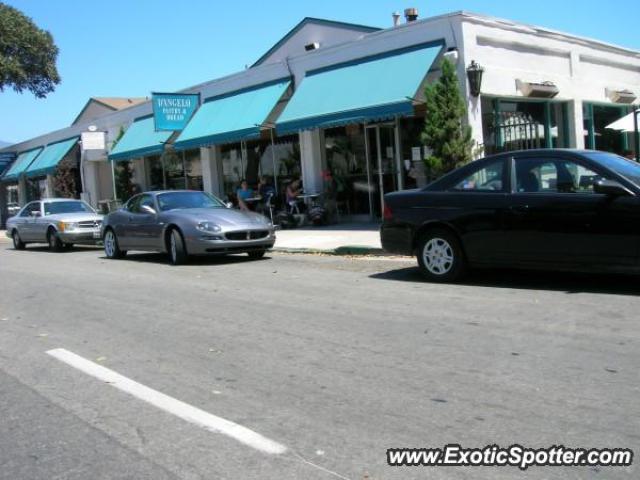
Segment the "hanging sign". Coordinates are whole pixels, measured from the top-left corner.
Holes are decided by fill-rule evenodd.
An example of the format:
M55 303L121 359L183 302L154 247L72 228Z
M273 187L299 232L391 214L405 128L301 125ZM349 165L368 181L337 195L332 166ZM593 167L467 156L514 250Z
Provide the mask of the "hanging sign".
M152 101L155 129L157 131L179 131L183 130L200 104L200 94L194 94L156 93L152 93Z
M84 151L93 150L106 150L105 136L105 132L99 131L88 131L81 133L81 146Z

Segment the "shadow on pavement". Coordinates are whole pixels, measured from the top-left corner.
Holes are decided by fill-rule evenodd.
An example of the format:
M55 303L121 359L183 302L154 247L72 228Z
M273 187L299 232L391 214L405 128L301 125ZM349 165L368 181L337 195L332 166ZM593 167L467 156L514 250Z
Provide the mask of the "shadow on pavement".
M223 265L247 263L252 263L266 261L271 259L268 254L261 259L251 259L245 254L232 254L228 255L190 256L186 264L175 267L177 268L198 266ZM112 260L115 262L132 262L169 265L168 254L140 252L133 253L129 252L126 257L120 260ZM102 260L110 260L103 255L99 258Z
M587 293L595 293L625 295L640 295L640 283L637 276L627 275L599 274L513 270L477 270L472 272L460 282L453 285L533 290L562 291L568 294ZM428 283L417 267L410 267L373 274L369 278L381 280L422 283Z
M35 246L30 244L23 250L18 250L14 249L12 245L5 248L7 250L12 250L18 253L23 254L35 253L55 255L71 254L81 252L93 251L97 252L102 251L102 246L80 245L75 245L71 248L65 248L55 252L50 250L47 245L39 245Z

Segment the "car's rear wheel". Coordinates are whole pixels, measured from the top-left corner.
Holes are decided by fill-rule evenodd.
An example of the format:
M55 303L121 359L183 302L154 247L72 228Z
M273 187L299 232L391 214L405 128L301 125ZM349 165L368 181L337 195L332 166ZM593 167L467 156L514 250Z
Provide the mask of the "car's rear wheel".
M186 263L188 255L186 249L183 238L179 230L174 228L170 233L169 238L169 257L171 265L181 265Z
M12 238L14 249L18 250L22 250L26 248L26 244L22 241L19 234L17 230L14 230L12 234Z
M119 246L116 234L113 230L109 228L105 233L103 240L105 255L110 259L118 259L122 258L126 255L127 251L119 249Z
M58 252L62 250L64 246L58 235L56 230L53 228L49 228L47 235L47 240L50 250L54 252Z
M425 277L431 281L438 282L452 282L461 279L466 271L466 260L459 240L456 235L444 229L435 229L425 233L420 239L417 254L418 262L421 270Z
M253 259L255 260L260 259L264 257L266 253L266 250L259 250L255 251L248 252L249 259Z

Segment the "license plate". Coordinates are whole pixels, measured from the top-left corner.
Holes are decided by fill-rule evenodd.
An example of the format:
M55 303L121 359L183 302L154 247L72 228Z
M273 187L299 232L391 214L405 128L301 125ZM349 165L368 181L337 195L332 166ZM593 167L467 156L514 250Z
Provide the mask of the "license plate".
M93 238L96 239L100 239L101 237L100 232L98 231L94 232L93 233Z

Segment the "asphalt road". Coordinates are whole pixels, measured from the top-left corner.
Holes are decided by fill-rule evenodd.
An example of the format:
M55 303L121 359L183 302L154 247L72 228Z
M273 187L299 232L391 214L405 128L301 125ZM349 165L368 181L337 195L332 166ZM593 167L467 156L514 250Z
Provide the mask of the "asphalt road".
M438 447L455 442L467 447L520 444L525 446L628 447L640 453L640 284L638 278L496 272L477 274L461 285L436 285L423 282L412 261L277 255L253 263L244 257L198 260L181 267L169 267L161 255L138 254L123 261L107 261L100 250L83 249L57 254L35 247L15 252L6 241L0 245L0 479L353 479L623 479L640 477L638 464L628 468L538 467L523 473L513 468L390 467L385 464L387 447ZM249 429L288 448L283 454L268 454L222 433L212 432L119 389L45 353L62 348L168 396Z

